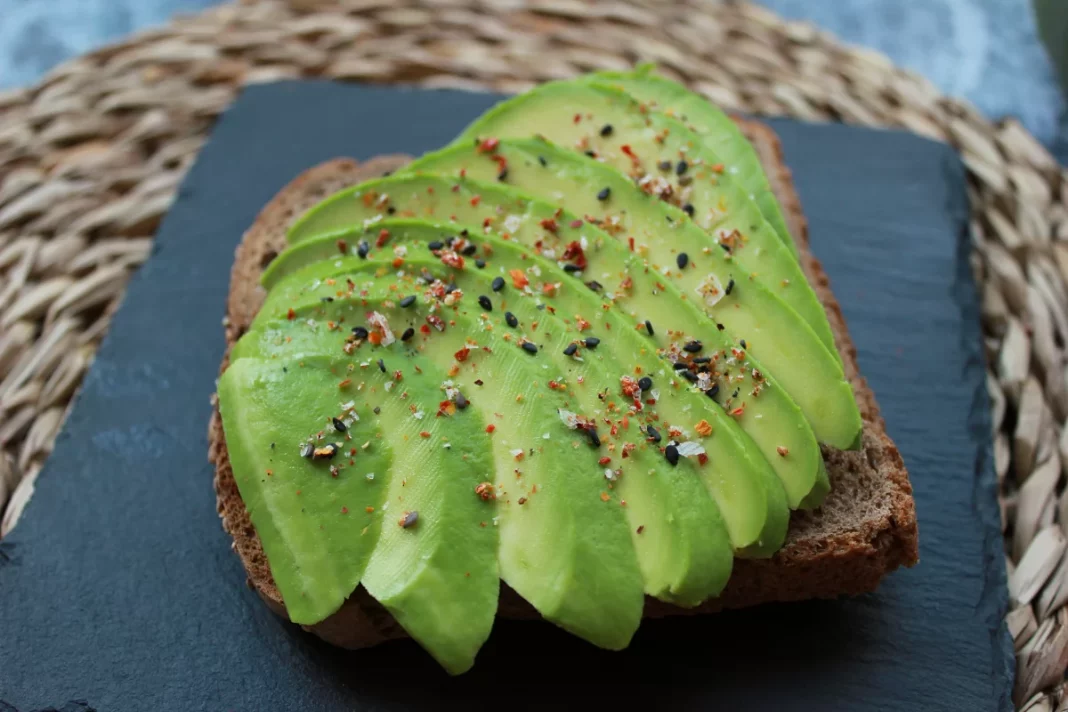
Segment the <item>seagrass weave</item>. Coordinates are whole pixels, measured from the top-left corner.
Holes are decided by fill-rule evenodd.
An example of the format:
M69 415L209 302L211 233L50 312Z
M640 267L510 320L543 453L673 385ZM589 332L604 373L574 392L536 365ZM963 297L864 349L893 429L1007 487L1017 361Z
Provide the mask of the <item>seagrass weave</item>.
M154 232L215 119L244 84L303 76L517 92L541 81L650 60L729 110L906 129L951 144L959 150L969 171L974 270L982 295L989 389L993 405L993 454L999 479L1012 607L1007 619L1019 656L1015 700L1020 710L1068 710L1068 537L1068 500L1061 479L1068 462L1068 174L1014 119L992 124L964 101L943 96L925 79L895 67L883 55L843 45L809 25L785 21L757 6L741 3L550 0L263 0L220 6L62 64L34 87L0 93L0 513L0 538L14 527L132 270L148 256Z

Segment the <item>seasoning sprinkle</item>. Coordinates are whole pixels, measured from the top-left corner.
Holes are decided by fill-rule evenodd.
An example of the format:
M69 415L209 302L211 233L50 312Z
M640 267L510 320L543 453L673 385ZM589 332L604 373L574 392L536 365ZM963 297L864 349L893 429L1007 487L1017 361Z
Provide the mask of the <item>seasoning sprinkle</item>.
M538 351L538 347L532 342L528 341L524 341L521 346L523 350L530 354L536 354Z
M606 137L610 136L613 132L613 126L610 124L605 124L600 130L600 137Z
M486 311L492 311L493 307L492 303L489 297L485 295L480 295L478 298L478 302L481 308Z
M684 345L684 350L690 353L697 353L701 351L703 347L702 341L697 340L692 340Z
M607 200L610 196L611 191L609 187L606 187L599 191L597 195L597 199L602 202Z
M403 332L401 337L401 341L405 342L412 338L415 332L414 328L410 327Z
M575 342L571 342L564 350L563 353L567 356L571 356L575 354L577 350L577 345Z
M688 265L689 259L687 253L683 252L678 255L676 259L676 262L679 269L684 269Z
M417 511L413 510L404 513L404 514L397 524L403 528L409 528L415 525L418 521L419 516Z
M340 419L336 417L332 417L332 423L333 427L339 432L345 432L347 429L347 425Z
M677 447L669 444L665 449L665 456L670 465L677 466L679 459L679 453Z
M519 322L515 315L509 311L505 313L505 318L506 322L510 327L514 328L518 327Z
M408 295L400 300L399 305L402 308L408 308L414 305L416 297L413 295Z
M591 349L596 349L600 342L599 338L591 336L586 338L584 342L586 348Z
M646 320L644 324L648 335L653 337L655 334L653 327L650 320Z
M491 288L493 292L500 292L504 288L505 284L505 280L500 276L496 276L493 280L491 284Z

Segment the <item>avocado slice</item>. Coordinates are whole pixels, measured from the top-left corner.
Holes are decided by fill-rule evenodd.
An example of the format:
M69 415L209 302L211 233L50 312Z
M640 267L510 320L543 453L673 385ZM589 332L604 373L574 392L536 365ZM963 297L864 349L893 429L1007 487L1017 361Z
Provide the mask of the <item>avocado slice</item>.
M832 355L804 320L759 282L745 280L727 249L708 249L708 235L685 216L681 210L642 192L628 179L606 165L575 152L563 150L542 139L501 139L490 148L463 143L421 157L404 170L492 181L506 171L506 184L555 202L566 196L568 208L576 214L595 217L618 241L634 240L634 249L662 279L674 282L682 294L700 297L707 284L725 285L738 276L729 298L723 298L722 292L693 302L734 337L746 339L749 354L768 370L804 413L818 439L842 441L834 433L856 433L859 429L859 413L850 384L846 379L837 352Z
M667 115L646 109L631 96L606 84L587 79L581 82L556 82L544 84L526 93L498 104L473 122L454 142L489 146L501 138L526 138L535 132L560 146L588 153L634 179L643 190L682 207L698 225L711 234L706 246L717 249L724 241L732 246L732 257L742 276L760 281L793 308L812 328L831 353L838 353L824 309L808 283L793 252L785 246L748 193L732 180L719 156L712 152L702 137Z
M467 666L488 629L467 619L491 620L497 608L478 597L468 603L469 578L501 577L551 621L603 648L625 648L640 620L643 603L642 582L624 511L613 499L602 501L604 479L596 451L581 439L564 433L557 410L567 404L566 394L548 390L517 399L527 385L541 379L544 364L464 312L439 283L433 303L402 306L392 283L376 294L366 286L326 278L317 293L294 299L283 281L273 290L250 330L240 341L238 358L352 352L352 385L362 392L381 382L365 396L385 411L386 400L396 403L407 430L391 421L388 431L402 440L395 447L416 471L406 477L394 468L391 495L390 527L414 504L409 488L416 477L450 487L477 511L437 520L420 512L416 527L383 535L383 549L375 551L362 582L370 594L389 606L411 636L459 671ZM472 531L499 534L499 570L468 552ZM433 461L411 456L424 439L432 448L450 451L453 459L437 468ZM365 321L390 325L393 342L386 346L374 346ZM492 450L491 459L469 470L463 457L480 447ZM391 538L415 532L428 540L399 550ZM419 572L429 548L437 552L439 561L423 575ZM540 435L552 431L571 445L551 447ZM454 428L476 413L477 428L458 431ZM368 330L366 339L355 339L350 324ZM494 502L483 502L484 493L495 493Z
M647 272L640 260L616 240L570 213L529 198L507 187L454 180L429 175L405 176L375 180L330 197L295 227L298 242L311 222L325 230L348 225L373 226L389 215L434 217L477 225L540 251L551 250L561 257L584 243L583 258L588 262L582 280L595 283L633 326L642 329L653 347L682 348L670 334L676 331L731 354L730 360L752 362L741 342L724 343L727 337L669 282ZM743 430L752 437L783 482L795 479L806 493L819 467L815 440L802 413L784 393L772 408L770 399L764 399L770 382L764 370L747 368L739 374L745 381L723 389L719 403L734 414ZM856 427L836 434L839 447L851 444L860 428L859 418ZM785 448L789 455L781 457L779 448ZM751 381L755 379L769 382L762 385ZM648 326L653 326L654 334L647 334Z
M658 359L645 339L605 300L552 262L534 254L516 240L504 240L487 235L463 241L477 246L484 257L482 269L457 269L453 260L440 259L465 229L458 225L432 224L417 220L391 219L378 222L367 236L372 239L387 230L390 241L380 249L374 248L364 258L322 259L337 254L339 241L354 245L362 239L359 233L348 238L332 235L299 243L282 253L271 266L277 275L302 274L309 284L352 271L362 263L377 273L399 253L405 255L402 268L420 273L453 264L449 278L457 284L482 281L482 295L501 293L530 298L536 295L546 307L535 320L543 325L554 320L573 330L580 329L561 344L557 358L564 354L562 371L574 371L589 358L600 366L593 372L579 372L587 389L604 378L605 362L614 353L633 354L634 366L653 380L662 396L651 413L643 406L629 420L661 431L663 418L686 429L704 419L720 434L706 444L713 466L706 472L706 483L722 509L734 546L745 556L768 556L780 547L788 521L782 487L762 453L708 396L673 369L674 362L691 367L685 372L697 381L700 371L709 371L709 384L724 390L740 383L751 389L758 386L727 366L712 367L733 357L731 344L718 351L709 348L691 352L679 348L663 352L669 360ZM792 407L782 390L764 384L765 391L754 402L751 422L765 425L769 435L785 429L778 442L791 445L788 494L798 503L807 496L818 501L828 488L818 446L792 423L782 421L779 414ZM581 347L586 337L581 332L583 322L599 326L597 336L613 339L612 349L583 350L583 362L563 352L573 345ZM616 394L620 389L619 375L632 373L631 368L617 366L607 372L615 374L592 392ZM263 312L280 312L290 295L275 286ZM519 290L513 280L527 280L531 283ZM694 343L680 331L676 336L682 343ZM519 306L513 299L507 306L518 314ZM661 448L669 444L664 432Z
M755 150L732 119L715 104L678 83L656 74L654 64L641 64L632 71L603 71L586 76L591 79L603 81L629 94L647 106L681 121L702 137L710 149L724 163L725 171L744 190L751 194L760 211L785 245L796 255L797 245L791 236L784 216Z

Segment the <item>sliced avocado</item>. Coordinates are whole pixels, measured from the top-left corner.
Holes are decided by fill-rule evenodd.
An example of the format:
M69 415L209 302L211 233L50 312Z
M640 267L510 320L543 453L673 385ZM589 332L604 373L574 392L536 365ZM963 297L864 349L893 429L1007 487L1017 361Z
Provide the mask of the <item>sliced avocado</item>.
M585 244L581 255L587 263L582 275L573 278L594 283L637 329L647 332L646 322L655 329L649 345L669 350L682 348L670 332L684 333L718 351L726 350L730 367L752 362L743 344L731 341L669 282L647 272L639 258L602 231L567 212L521 195L506 187L420 175L377 180L329 198L308 218L324 225L330 212L333 225L374 225L386 215L430 217L437 215L467 224L487 224L485 229L544 252L550 250L560 258ZM732 378L741 377L743 382L720 386L719 401L738 421L745 432L751 436L784 482L794 481L805 494L811 487L819 467L819 453L810 429L799 409L762 369L735 368ZM858 418L855 426L836 433L836 447L851 445L860 427ZM776 391L774 406L769 393Z
M357 586L379 537L381 517L366 512L382 506L395 458L390 443L381 439L380 423L368 417L371 408L340 393L337 384L346 365L342 359L314 355L302 363L283 359L235 358L221 376L218 384L219 402L230 463L243 500L269 559L272 575L285 602L290 620L304 624L316 623L336 611ZM357 471L380 473L373 483L361 476L330 477L331 462L301 456L304 448L348 443L348 437L374 442L376 447L360 454ZM333 416L351 424L344 436L328 425Z
M587 81L547 83L495 106L470 125L453 143L491 146L496 139L529 137L533 132L567 149L585 152L631 177L644 190L692 213L692 219L710 234L707 247L717 250L723 242L732 246L732 256L743 278L758 280L779 296L806 320L829 350L836 354L834 340L824 309L809 285L793 252L785 246L749 195L726 172L722 162L699 136L682 123L659 112L646 111L636 99L606 84Z
M507 184L557 203L565 197L570 211L594 220L619 241L632 245L647 267L673 283L712 319L736 339L744 338L751 354L802 409L818 439L836 438L841 428L854 433L859 430L859 411L836 352L832 355L803 319L757 281L745 280L728 250L708 247L708 236L679 209L640 191L630 180L608 166L574 152L562 150L542 139L501 139L490 149L463 143L424 156L405 168L405 172L423 172L491 181L505 171ZM729 298L724 298L723 290L737 276ZM709 284L718 286L714 294L707 294Z
M451 280L483 281L482 297L494 294L541 300L545 307L538 324L561 320L568 329L581 330L583 323L594 325L594 336L612 341L611 352L635 355L633 366L652 379L662 397L653 408L639 400L637 413L629 417L636 427L653 425L665 449L670 438L664 420L687 432L704 419L716 434L703 442L712 466L701 471L724 516L735 548L744 556L768 556L780 547L788 523L783 488L763 455L713 400L673 369L673 361L691 368L685 372L697 381L707 367L693 361L705 357L712 365L733 358L729 344L726 353L709 348L693 354L679 347L662 352L670 360L658 360L648 342L610 304L551 261L532 254L517 239L505 240L486 235L457 240L463 226L431 224L413 220L391 219L376 223L369 236L389 234L388 242L362 259L351 257L314 262L314 254L330 256L340 238L334 235L305 241L284 251L275 261L279 275L287 274L272 292L262 312L281 312L292 295L282 285L309 287L346 274L362 292L365 282L350 276L358 269L374 274L387 274L397 254L404 254L403 269L418 274L452 264ZM783 428L793 450L788 457L774 453L789 479L797 500L826 491L826 480L818 480L823 465L820 452L811 436L799 438L796 423L779 419L792 405L781 391L766 383L749 419L771 433ZM632 375L632 369L615 365L604 382L605 358L611 358L604 349L585 350L582 331L568 335L555 356L565 355L564 368L577 369L589 357L598 368L590 373L580 373L584 390L603 382L593 393L619 395L621 375ZM483 269L456 268L457 261L440 257L471 244L485 257ZM736 376L725 365L706 375L713 387L726 389ZM584 350L581 362L564 353L572 344ZM680 331L676 336L683 343L693 343ZM515 298L507 306L519 313ZM517 289L516 280L530 283ZM313 266L302 269L311 259ZM359 241L357 233L349 241Z
M397 281L385 265L379 286L363 280L359 286L342 278L324 278L314 291L300 296L283 279L272 292L241 346L266 358L279 354L352 352L352 387L361 392L384 380L365 397L382 407L391 400L408 426L402 431L394 421L388 430L404 441L393 448L409 457L424 439L429 447L451 450L452 460L437 470L430 461L411 456L414 477L445 482L458 479L455 485L479 511L438 520L422 514L411 531L429 539L398 551L393 539L410 531L384 533L382 550L374 553L363 582L373 597L384 594L397 611L398 620L423 646L438 645L436 656L457 656L455 667L469 665L461 635L471 624L471 613L446 621L434 614L469 606L456 595L470 585L455 578L475 578L479 560L462 565L472 530L499 533L499 575L547 619L603 648L625 648L640 621L643 603L642 582L625 514L616 500L602 501L605 482L595 448L564 429L556 410L567 405L567 394L550 390L529 393L529 384L543 379L545 362L466 312L459 294L440 283L423 287L435 297L401 306L402 294L414 294L415 280ZM394 469L390 500L391 525L412 505L403 474ZM462 456L478 448L490 448L492 461L478 461L470 469ZM479 430L458 431L453 428L474 413L487 425ZM421 551L436 550L439 566L420 573ZM496 609L477 599L470 605L491 619ZM473 646L482 627L468 631L466 642ZM553 432L560 443L553 447L540 436Z
M744 190L751 194L764 217L769 222L785 245L796 254L797 246L791 236L780 206L763 169L757 152L732 119L712 102L678 83L656 74L652 64L644 64L631 71L603 71L586 76L591 79L603 81L631 95L640 102L681 121L699 135L724 164L726 173Z

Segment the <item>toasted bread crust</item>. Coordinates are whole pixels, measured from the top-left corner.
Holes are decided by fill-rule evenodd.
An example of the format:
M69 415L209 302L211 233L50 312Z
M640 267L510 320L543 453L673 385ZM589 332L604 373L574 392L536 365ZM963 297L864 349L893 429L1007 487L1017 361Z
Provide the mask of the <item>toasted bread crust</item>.
M918 534L911 486L899 452L887 435L875 398L858 369L855 348L822 266L809 252L807 225L776 135L766 125L746 120L737 120L747 137L754 143L800 249L802 265L825 308L864 422L863 450L852 452L823 448L833 490L818 512L794 512L786 545L768 560L738 560L724 595L689 610L647 597L646 617L708 612L769 602L838 597L874 590L883 576L897 567L914 565L918 558ZM232 273L226 325L227 351L247 329L265 297L258 280L264 266L285 247L285 230L295 217L331 192L398 168L409 159L402 156L384 156L359 165L350 159L338 159L319 165L298 176L265 207L238 247ZM285 606L273 581L263 549L234 481L217 406L209 426L209 459L215 466L215 486L219 515L248 574L248 583L278 615L286 616ZM348 648L366 647L407 635L386 610L359 587L337 612L318 624L304 627L332 644ZM509 618L537 618L538 613L503 583L497 615Z

